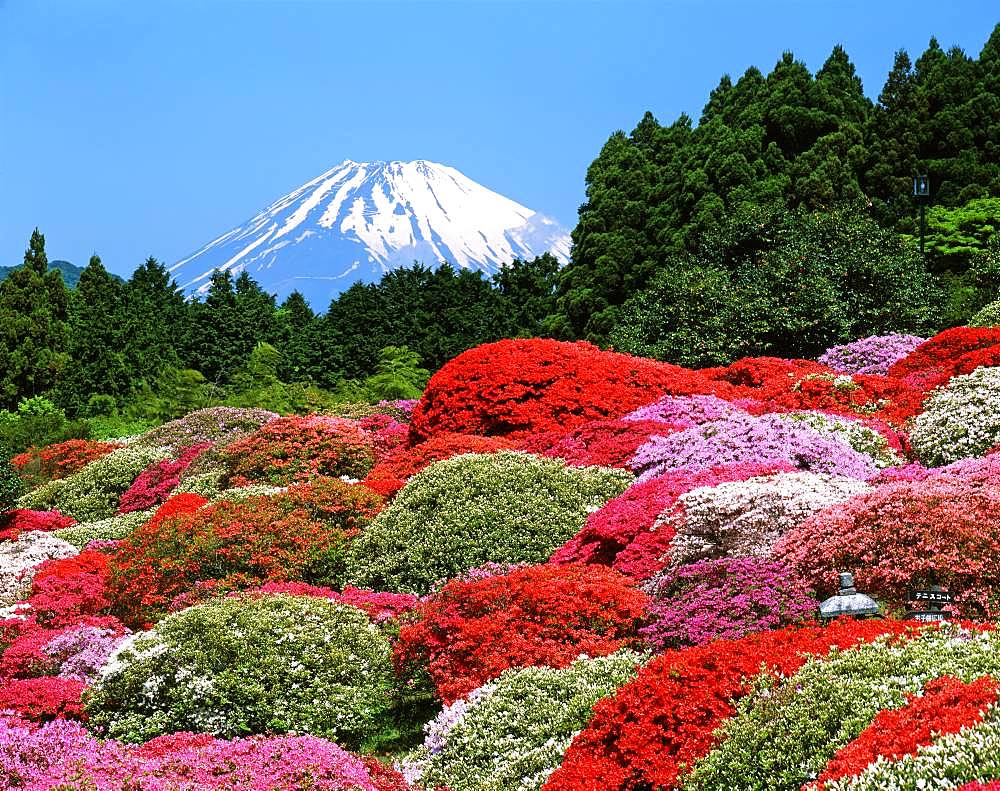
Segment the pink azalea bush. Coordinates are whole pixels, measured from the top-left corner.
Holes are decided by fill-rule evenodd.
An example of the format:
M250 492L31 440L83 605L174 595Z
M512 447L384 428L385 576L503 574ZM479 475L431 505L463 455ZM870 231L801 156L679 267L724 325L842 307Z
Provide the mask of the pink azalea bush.
M850 477L866 480L876 476L879 470L872 458L855 450L834 436L822 433L803 423L787 420L776 414L758 416L736 413L726 418L715 420L662 437L655 437L639 448L629 465L639 476L639 481L645 481L670 471L683 470L695 471L732 463L789 464L800 470Z
M840 373L870 375L886 375L890 366L908 355L926 340L917 336L902 334L889 334L868 337L846 344L835 346L828 349L818 358L818 362Z
M807 618L815 614L817 604L813 591L785 566L772 560L756 558L723 558L676 567L656 576L645 588L653 597L648 609L649 625L639 631L656 651L704 644L716 639L738 639L751 633L778 628Z
M655 420L681 427L690 427L714 420L726 418L744 411L734 403L712 395L693 395L691 396L666 396L652 404L638 408L621 419L629 421L644 421Z
M199 443L183 450L176 459L167 459L153 463L137 477L131 486L122 496L119 502L118 513L120 515L136 511L144 511L163 503L180 481L181 476L197 456L212 446L212 443Z

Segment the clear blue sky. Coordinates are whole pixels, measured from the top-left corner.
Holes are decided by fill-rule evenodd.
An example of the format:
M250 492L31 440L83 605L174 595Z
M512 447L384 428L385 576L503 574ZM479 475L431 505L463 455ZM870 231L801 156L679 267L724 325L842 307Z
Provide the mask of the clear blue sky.
M260 210L264 205L343 159L428 159L452 165L472 178L571 227L584 196L585 170L614 129L631 129L648 108L664 123L685 111L697 118L709 92L726 71L736 77L752 64L767 72L787 48L815 71L838 42L847 48L871 97L878 94L897 48L918 56L931 36L976 55L1000 17L997 1L771 0L558 1L348 2L293 1L85 2L81 0L0 0L0 264L18 263L34 226L46 233L49 256L82 264L96 250L111 270L126 275L151 254L170 264Z

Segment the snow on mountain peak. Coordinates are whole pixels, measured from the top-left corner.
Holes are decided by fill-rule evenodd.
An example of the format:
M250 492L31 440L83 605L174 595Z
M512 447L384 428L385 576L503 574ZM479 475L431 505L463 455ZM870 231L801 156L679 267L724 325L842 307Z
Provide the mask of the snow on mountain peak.
M454 168L426 160L359 163L346 160L274 202L244 224L227 232L170 268L179 285L190 293L205 293L213 270L248 271L265 289L282 297L297 289L318 309L325 309L330 299L357 281L374 282L391 269L418 261L432 266L444 260L457 267L479 269L491 273L516 258L526 259L549 251L563 263L570 257L569 233L554 220L525 207L474 182Z

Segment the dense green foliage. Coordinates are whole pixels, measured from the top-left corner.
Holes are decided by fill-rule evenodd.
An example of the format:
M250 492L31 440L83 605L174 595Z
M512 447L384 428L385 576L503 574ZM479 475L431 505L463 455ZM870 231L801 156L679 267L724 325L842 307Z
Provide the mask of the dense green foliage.
M587 199L573 234L573 263L560 274L558 309L547 325L555 335L605 341L619 321L621 306L679 253L699 251L707 234L723 224L729 214L747 205L826 210L838 204L864 202L871 217L885 227L911 234L916 230L916 210L911 197L911 177L923 172L930 176L934 203L954 211L931 210L936 222L969 236L972 224L974 244L942 232L941 247L932 246L932 269L945 270L960 278L968 264L968 249L983 242L984 226L996 207L980 200L1000 193L1000 25L975 60L957 48L945 52L934 39L915 64L901 51L876 103L869 102L847 54L838 46L815 75L787 52L767 76L752 67L735 83L726 75L711 94L697 126L684 114L672 124L662 125L648 112L632 133L615 132L587 171ZM719 286L708 274L714 300ZM681 292L693 286L680 282Z
M813 358L827 348L866 335L898 331L925 333L934 328L935 287L916 250L891 233L851 206L825 212L747 207L735 211L729 221L705 237L697 254L673 257L654 277L647 288L625 302L610 339L617 349L693 367L724 364L742 356L767 355Z

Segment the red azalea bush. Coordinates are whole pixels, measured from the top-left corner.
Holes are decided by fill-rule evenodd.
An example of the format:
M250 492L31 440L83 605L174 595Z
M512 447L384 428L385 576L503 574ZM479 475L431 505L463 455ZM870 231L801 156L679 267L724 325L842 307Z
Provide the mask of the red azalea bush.
M41 448L32 448L10 459L24 482L32 487L57 479L64 478L78 471L88 464L123 446L117 443L110 443L79 439L72 439Z
M36 617L40 622L53 626L69 625L76 622L83 616L97 616L105 613L110 605L107 591L110 558L102 552L95 550L85 550L79 554L68 558L45 561L37 570L33 580L29 602Z
M620 417L667 394L726 393L726 385L710 383L701 373L665 363L602 350L586 342L569 343L546 339L503 340L478 346L451 360L432 377L413 414L410 426L411 438L420 441L443 431L520 438L541 432L567 430L591 420Z
M647 442L651 436L670 434L676 428L661 421L643 420L603 419L584 423L568 431L555 431L532 435L523 439L519 445L519 449L553 458L561 458L571 465L582 466L594 465L627 468L629 461L639 447Z
M80 720L85 718L81 698L85 685L82 681L49 676L36 678L9 680L0 683L0 712L13 712L24 719L35 722L45 722L57 719L75 719Z
M186 448L177 459L167 459L154 463L139 475L128 490L123 494L119 502L118 515L148 509L163 503L178 484L183 473L197 456L207 449L212 447L212 443L202 443Z
M348 541L376 514L382 499L366 489L334 479L317 480L273 497L255 497L239 502L221 501L205 504L193 511L182 507L163 517L160 512L121 543L110 564L109 594L113 609L128 624L142 623L163 613L174 601L173 608L190 604L205 596L258 586L271 581L336 582L339 578ZM173 502L169 499L161 511Z
M589 516L583 529L552 555L550 562L555 564L578 563L607 565L634 579L647 579L666 566L674 530L668 526L657 527L658 517L677 501L679 496L695 488L777 473L791 471L791 466L732 464L695 472L677 471L634 485Z
M907 356L893 364L888 370L888 376L906 381L909 385L924 392L947 382L952 376L970 373L979 366L1000 366L1000 328L982 328L956 327L944 331L927 340Z
M838 751L816 781L807 785L803 791L823 791L828 781L856 776L881 757L892 762L916 753L919 747L931 744L936 736L956 733L981 722L986 709L997 702L1000 685L997 681L987 676L968 683L950 676L943 676L927 682L921 695L908 695L906 705L899 709L885 710L877 714L873 722L852 741Z
M397 666L425 666L442 700L448 705L510 668L540 665L563 668L582 654L602 657L632 643L648 598L615 571L596 566L562 566L542 565L517 569L505 574L477 579L455 579L419 606L416 622L402 627L396 649Z
M898 607L905 606L909 589L937 582L953 593L956 605L964 614L994 618L1000 615L1000 565L1000 486L974 485L950 475L937 475L922 481L890 483L809 517L803 524L785 534L774 547L774 557L792 566L823 595L835 591L838 571L854 570L859 588Z
M754 414L803 410L818 410L849 416L871 417L899 425L919 411L923 393L899 380L878 376L838 374L830 368L814 361L762 357L742 359L722 368L705 369L703 373L714 382L729 384L732 388L730 398L738 401L741 407Z
M16 509L0 514L0 541L8 540L13 541L17 539L20 534L35 531L52 532L76 524L76 520L71 517L61 514L58 510L46 511L37 511L25 509Z
M433 463L467 453L485 454L514 448L514 444L500 437L484 437L444 432L412 447L401 447L393 451L376 463L363 482L365 486L386 497L392 497L404 486L409 479Z
M304 417L292 416L272 420L250 435L230 445L221 451L220 455L228 470L227 486L241 486L259 482L280 485L305 481L315 476L346 476L357 479L365 477L374 460L373 442L369 433L361 429L356 421L327 416L312 415Z
M561 763L543 787L543 791L638 791L651 788L674 788L682 770L707 754L715 743L715 731L735 713L735 703L748 692L751 680L763 671L787 676L797 671L811 656L824 656L833 648L847 648L886 634L901 635L912 628L901 622L844 620L828 626L790 627L778 631L755 634L739 640L720 640L701 646L667 652L640 669L638 677L612 697L596 703L590 724L574 739Z

